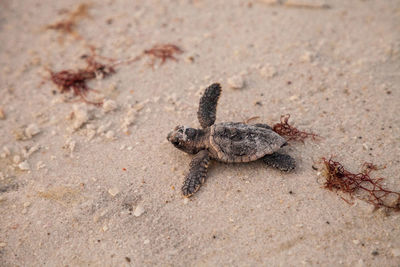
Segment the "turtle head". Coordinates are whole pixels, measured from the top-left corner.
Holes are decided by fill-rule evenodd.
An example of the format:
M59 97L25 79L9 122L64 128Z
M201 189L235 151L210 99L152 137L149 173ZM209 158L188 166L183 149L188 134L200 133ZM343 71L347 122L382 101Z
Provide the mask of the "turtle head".
M176 126L175 129L168 134L167 139L170 142L177 148L188 153L192 154L196 154L199 150L203 149L202 146L202 141L203 131L185 126Z

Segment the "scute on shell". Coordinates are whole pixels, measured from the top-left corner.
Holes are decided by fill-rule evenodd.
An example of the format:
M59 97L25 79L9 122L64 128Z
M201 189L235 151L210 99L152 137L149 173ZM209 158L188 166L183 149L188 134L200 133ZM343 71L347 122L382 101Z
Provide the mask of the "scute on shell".
M286 140L272 130L242 123L226 122L228 123L222 123L211 126L210 143L213 149L217 152L218 160L226 162L247 162L256 160L268 154L271 154L281 148L286 142Z

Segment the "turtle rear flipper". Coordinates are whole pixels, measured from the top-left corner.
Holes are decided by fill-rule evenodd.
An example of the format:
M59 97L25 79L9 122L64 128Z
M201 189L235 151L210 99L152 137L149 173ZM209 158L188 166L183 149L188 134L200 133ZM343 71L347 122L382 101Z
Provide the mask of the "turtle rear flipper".
M220 84L216 83L214 83L207 88L206 88L204 93L200 100L198 114L197 112L198 119L202 127L202 128L206 128L214 124L214 123L216 119L216 109L218 100L221 92L221 88Z
M294 159L290 156L285 154L281 154L276 152L275 153L267 155L262 158L263 162L264 162L269 166L279 169L279 170L288 172L296 168L296 163Z
M204 183L207 175L207 171L208 165L210 160L209 155L207 150L203 150L198 152L192 160L190 166L189 172L186 176L182 188L182 192L185 197L189 197L199 190L200 186Z

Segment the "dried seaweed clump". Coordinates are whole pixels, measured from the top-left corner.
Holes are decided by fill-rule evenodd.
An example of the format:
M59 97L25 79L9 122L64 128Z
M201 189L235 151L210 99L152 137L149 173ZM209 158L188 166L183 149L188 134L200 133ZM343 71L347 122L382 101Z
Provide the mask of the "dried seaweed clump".
M76 31L77 22L81 19L85 17L88 17L88 10L90 6L90 5L83 3L78 6L75 10L68 13L68 17L65 19L60 21L53 24L51 24L46 27L47 29L56 30L66 34L70 34L75 36L76 38L80 38L79 34Z
M381 207L397 211L400 211L400 193L383 188L382 184L383 178L371 178L369 174L373 171L378 170L377 166L371 163L364 163L360 173L355 174L347 171L341 163L340 163L331 159L322 158L323 163L325 168L324 173L326 180L323 187L332 191L348 193L352 199L356 193L359 198L372 204L377 208L381 208ZM351 202L342 197L342 199L351 204Z
M116 72L111 65L106 65L98 62L94 60L94 56L86 58L87 63L87 67L84 69L80 69L76 71L72 70L65 70L57 72L50 71L51 78L50 76L51 81L59 87L61 93L72 92L74 96L79 96L84 102L95 105L101 105L103 102L95 102L91 101L86 98L87 94L89 90L96 91L87 86L87 81L94 79L98 77L102 78L110 75Z
M308 138L312 138L313 140L317 140L318 135L311 132L309 132L301 131L296 128L288 123L289 117L290 119L290 114L285 114L287 115L281 115L280 121L282 121L280 123L276 123L273 127L273 131L277 133L282 136L285 136L288 141L299 141L304 142L304 140Z
M174 54L182 54L183 50L179 47L177 45L171 44L159 44L152 47L152 48L148 50L144 50L144 54L151 55L153 58L151 65L153 66L156 58L158 58L161 60L161 64L163 64L169 59L176 61L178 60L174 57Z

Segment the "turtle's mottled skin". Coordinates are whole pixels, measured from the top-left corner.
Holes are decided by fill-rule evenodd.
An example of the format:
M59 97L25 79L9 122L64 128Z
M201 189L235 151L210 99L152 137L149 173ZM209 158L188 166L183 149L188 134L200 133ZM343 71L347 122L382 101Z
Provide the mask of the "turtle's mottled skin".
M218 83L214 83L207 88L201 98L197 115L203 129L196 129L184 126L177 126L173 131L169 133L167 139L177 148L187 153L195 155L190 164L189 172L186 177L182 188L182 192L185 197L189 197L196 192L205 181L207 174L207 169L210 159L227 163L242 162L248 162L260 159L268 165L283 171L292 171L295 167L295 162L293 158L288 155L277 153L279 149L287 144L285 139L271 129L271 127L265 124L259 124L249 125L244 123L234 122L228 122L215 124L217 103L222 89Z

